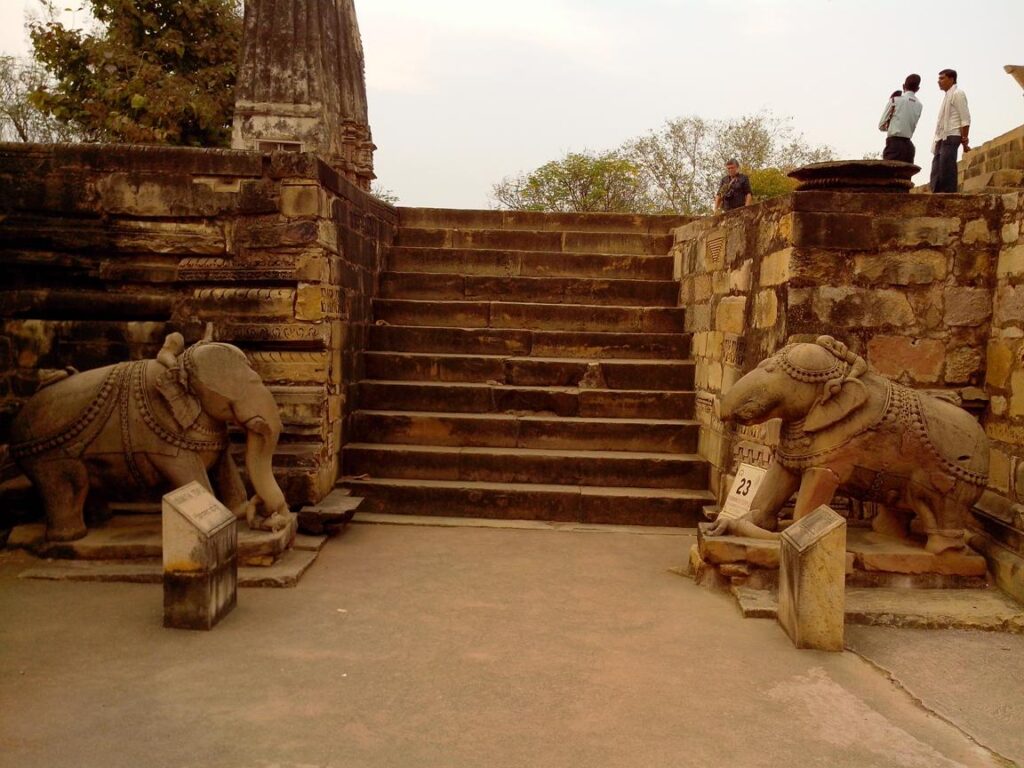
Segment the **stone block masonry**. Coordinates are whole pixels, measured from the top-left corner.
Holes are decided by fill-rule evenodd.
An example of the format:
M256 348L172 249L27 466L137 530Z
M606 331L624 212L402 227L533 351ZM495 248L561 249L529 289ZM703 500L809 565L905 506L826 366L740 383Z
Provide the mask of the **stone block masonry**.
M991 486L976 512L976 529L1000 586L1024 599L1024 363L1024 194L1015 192L969 195L857 194L819 191L804 192L677 228L672 251L688 330L693 333L697 417L700 422L699 453L712 464L711 487L721 496L740 461L767 467L778 439L774 422L756 428L728 428L718 419L720 396L741 375L786 344L828 333L844 341L882 374L910 386L943 393L983 419L993 448Z
M334 486L353 384L361 377L359 353L368 339L371 307L385 248L391 243L398 215L312 155L95 145L0 145L0 265L6 278L0 286L0 445L5 444L10 420L42 377L70 365L82 370L121 361L155 356L167 331L180 330L192 341L212 322L216 338L241 346L276 397L286 429L274 463L277 476L291 504L315 503Z

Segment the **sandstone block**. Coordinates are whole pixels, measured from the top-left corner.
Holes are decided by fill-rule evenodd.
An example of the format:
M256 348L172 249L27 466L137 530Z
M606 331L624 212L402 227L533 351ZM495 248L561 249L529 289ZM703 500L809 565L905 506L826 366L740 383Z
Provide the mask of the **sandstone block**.
M1011 391L1009 407L1009 413L1011 417L1015 417L1024 416L1024 370L1016 370L1011 375Z
M997 276L1001 278L1014 277L1024 274L1024 244L1004 248L1000 253L997 266Z
M760 269L760 286L766 286L779 285L788 282L791 277L793 251L792 247L771 253L763 258Z
M753 261L748 259L744 261L740 268L732 271L730 275L730 289L742 293L748 292L750 288L752 267Z
M998 416L1002 416L1006 414L1008 409L1008 399L1002 396L992 396L990 400L990 410L993 415Z
M797 648L843 651L845 618L846 521L827 506L822 506L785 530L780 537L779 621Z
M989 487L1007 495L1010 491L1011 465L1011 459L1004 451L992 447L990 451L989 480Z
M854 275L866 277L872 283L900 285L921 285L944 279L947 273L947 258L944 252L932 249L923 249L905 253L860 254L854 258Z
M946 383L955 384L967 384L981 368L982 358L980 351L970 347L960 347L947 354L944 377Z
M292 184L284 184L281 189L281 211L283 215L290 217L312 217L320 214L320 194L319 185L311 184L296 185Z
M1001 238L1003 243L1008 244L1017 242L1020 236L1020 221L1015 221L1004 225L1001 230Z
M998 324L1015 323L1024 322L1024 286L1002 286L996 291L995 308L995 319Z
M970 221L965 224L962 236L962 239L965 244L986 243L990 242L990 235L988 225L985 219L978 218Z
M778 319L778 300L774 289L768 289L758 293L755 300L753 323L755 328L769 328L775 326Z
M915 321L914 312L905 294L894 290L871 290L849 287L822 286L814 291L812 306L816 317L823 322L843 327L879 327L888 325L901 326L912 325Z
M992 314L992 301L991 294L986 288L952 287L946 290L944 295L945 303L944 321L949 326L978 326L986 322Z
M868 342L868 360L880 373L897 379L907 372L916 382L933 383L939 380L945 358L945 347L941 341L930 339L916 339L904 336L875 336Z
M944 247L950 244L955 233L960 230L961 222L960 218L940 217L915 217L907 219L888 218L876 220L876 227L883 245L918 246L931 246Z
M793 242L796 247L841 249L846 250L876 250L880 242L873 225L874 217L865 214L843 213L801 212L796 217L793 235Z
M716 321L715 326L716 330L739 335L744 333L745 327L745 321L746 297L726 297L721 300L716 310Z

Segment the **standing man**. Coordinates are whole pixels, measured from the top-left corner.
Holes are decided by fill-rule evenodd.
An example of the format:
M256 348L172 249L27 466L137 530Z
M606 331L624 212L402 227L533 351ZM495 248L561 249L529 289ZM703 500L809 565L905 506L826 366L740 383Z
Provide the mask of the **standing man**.
M735 159L729 159L726 164L727 175L722 178L714 204L715 214L723 210L727 211L752 204L752 190L749 179L745 174L739 173L739 162Z
M913 163L916 151L912 138L922 112L923 107L916 95L922 79L916 74L911 74L905 79L902 92L895 92L887 104L879 123L879 130L887 132L885 148L882 155L883 159Z
M931 175L930 188L933 193L956 193L958 184L957 175L957 163L958 149L962 145L965 152L970 151L968 134L971 120L965 93L957 87L957 71L950 69L944 69L939 73L938 84L945 94L939 113L937 127L933 145L934 154Z

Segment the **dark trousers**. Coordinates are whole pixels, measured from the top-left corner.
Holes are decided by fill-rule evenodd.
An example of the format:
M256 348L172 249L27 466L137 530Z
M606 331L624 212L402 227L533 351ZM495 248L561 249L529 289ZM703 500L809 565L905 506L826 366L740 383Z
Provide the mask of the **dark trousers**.
M932 193L956 193L958 189L957 162L958 150L962 143L960 136L948 136L943 140L936 143L931 172L930 185Z
M913 163L916 153L915 146L909 138L892 136L886 138L885 148L881 157L885 160L891 160L909 163Z

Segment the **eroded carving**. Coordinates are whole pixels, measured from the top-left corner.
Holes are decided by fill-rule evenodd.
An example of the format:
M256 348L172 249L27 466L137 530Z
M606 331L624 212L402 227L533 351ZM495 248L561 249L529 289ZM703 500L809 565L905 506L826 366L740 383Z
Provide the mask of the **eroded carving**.
M285 498L273 475L271 462L282 428L277 405L241 350L231 345L205 340L186 349L182 335L172 332L155 360L134 361L83 372L74 371L51 378L25 405L12 424L10 453L41 494L47 519L47 538L52 541L70 541L86 536L84 508L150 488L174 488L195 481L212 492L215 488L219 499L254 528L274 531L291 523ZM238 422L247 433L246 468L256 493L251 500L228 450L227 422Z
M970 414L947 401L906 388L870 371L865 360L831 337L822 335L815 343L791 344L739 380L722 398L721 418L743 425L759 424L774 418L782 418L783 428L778 449L746 520L717 522L714 532L766 536L777 527L779 512L793 493L798 493L794 516L798 519L830 501L838 491L860 500L880 502L893 511L915 513L927 537L927 551L934 553L964 548L966 512L985 490L990 452L984 431Z

